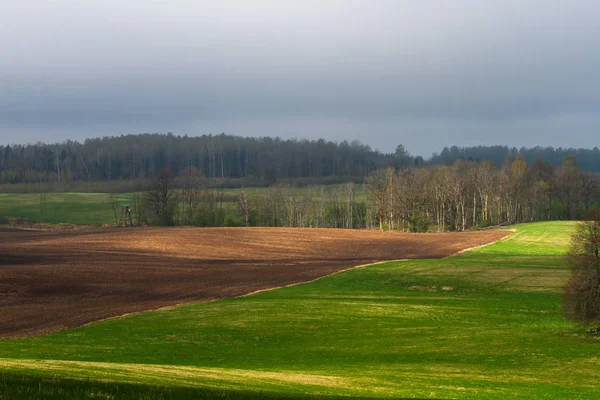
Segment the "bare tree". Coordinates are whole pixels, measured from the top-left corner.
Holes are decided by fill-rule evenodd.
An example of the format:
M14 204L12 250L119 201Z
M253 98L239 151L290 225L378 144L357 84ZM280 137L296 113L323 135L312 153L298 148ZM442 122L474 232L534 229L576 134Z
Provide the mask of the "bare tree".
M250 216L250 206L245 188L243 187L240 193L239 198L239 206L242 213L243 219L244 222L246 226L249 226Z
M468 180L466 175L468 170L466 162L456 161L452 168L453 173L450 177L450 199L452 203L452 209L454 213L454 229L464 231L466 228L466 214L465 209L468 195L467 190Z
M564 309L567 316L572 320L585 326L592 324L599 324L595 332L600 332L600 258L599 254L600 248L600 208L595 208L586 215L585 220L579 223L576 231L572 236L571 245L567 256L571 269L571 277L565 290L564 300Z
M449 188L452 181L453 172L448 166L441 166L435 171L433 179L434 187L434 197L437 219L438 230L446 231L446 223Z
M110 193L110 195L109 196L112 208L115 221L115 226L119 226L119 219L117 215L117 209L119 198L119 194L117 193Z
M277 186L272 186L268 188L267 198L264 204L270 212L267 214L268 216L267 220L269 225L277 227L278 226L284 226L284 221L283 212L285 208L284 202L285 200L284 188Z
M485 161L478 165L475 174L475 179L476 189L479 195L482 205L482 213L481 217L483 222L486 224L490 224L490 215L489 210L490 198L494 190L496 178L491 162Z
M389 192L391 189L389 186L390 183L389 174L393 174L393 171L389 169L387 170L380 169L370 175L367 180L367 185L370 199L375 207L375 211L378 217L379 225L379 229L383 231L383 220L385 212L389 205Z
M525 160L522 156L518 156L512 163L511 168L511 181L510 179L512 194L512 199L514 200L514 204L512 218L509 222L522 222L524 218L524 213L528 200L530 184L529 170Z
M555 175L554 168L548 163L539 158L538 157L532 166L531 171L531 181L532 187L531 193L533 210L532 211L532 220L549 220L551 217L551 213L553 193L552 187L555 182Z
M167 169L161 169L154 174L151 188L145 195L145 202L148 208L151 209L154 218L154 222L161 225L171 226L175 224L174 215L175 202L174 177L173 173Z
M414 169L410 168L399 171L396 176L394 188L394 206L396 216L401 220L402 224L401 226L404 231L405 221L411 231L416 231L426 230L420 225L427 220L427 204L429 199L428 186L429 172L423 169Z
M181 200L181 204L183 208L181 215L181 222L184 226L192 223L195 209L196 209L201 197L201 193L204 186L204 175L200 170L194 167L186 167L182 173Z
M563 203L566 208L565 211L565 217L569 219L574 219L580 210L581 206L581 194L582 180L580 170L575 157L571 156L566 156L561 167L559 175L560 192Z
M139 227L142 223L143 218L144 220L144 213L143 200L142 196L140 192L134 192L132 195L133 204L133 208L132 212L134 213L135 217L135 224Z
M353 183L348 183L343 188L344 192L345 202L344 207L345 205L344 220L344 227L351 230L354 226L354 216L355 194L355 189Z

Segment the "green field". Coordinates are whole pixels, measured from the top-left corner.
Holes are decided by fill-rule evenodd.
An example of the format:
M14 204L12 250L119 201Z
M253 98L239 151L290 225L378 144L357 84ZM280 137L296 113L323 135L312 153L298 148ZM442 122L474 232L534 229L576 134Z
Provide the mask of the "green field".
M55 224L62 223L84 225L91 225L114 224L115 220L110 195L105 193L33 193L29 194L0 194L0 216L4 217L25 218L31 221ZM119 198L118 214L120 214L120 205L131 204L132 194L121 194Z
M0 341L0 399L42 396L46 398L84 397L105 398L257 398L282 395L420 398L535 398L596 399L600 397L600 340L562 318L559 293L569 274L563 257L574 223L564 222L517 225L515 234L495 244L446 259L391 262L348 271L310 283L212 303L193 304L94 323L84 327L34 338Z
M31 221L36 222L55 224L63 223L81 225L110 225L115 223L111 194L105 193L0 193L0 217L25 218ZM223 189L225 207L232 210L238 210L235 200L239 197L241 189ZM313 189L315 196L330 194L344 185L327 185L327 186L297 189L302 193ZM133 203L133 193L128 193L118 194L117 207L117 216L120 217L120 206ZM366 201L367 193L364 185L355 185L356 201ZM250 199L267 193L267 188L249 188L245 190Z

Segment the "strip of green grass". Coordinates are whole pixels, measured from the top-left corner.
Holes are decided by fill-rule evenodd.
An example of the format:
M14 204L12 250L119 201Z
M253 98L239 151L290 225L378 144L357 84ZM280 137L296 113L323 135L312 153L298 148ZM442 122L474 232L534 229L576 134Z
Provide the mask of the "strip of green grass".
M111 195L107 193L47 193L43 194L35 193L20 194L14 193L0 194L0 217L26 218L32 221L55 224L64 223L82 225L95 225L114 224L115 220L112 206ZM327 195L336 190L340 190L343 185L330 185L321 187L305 188L299 189L303 193L308 193L309 190L313 191L313 196ZM133 193L125 193L118 196L117 207L118 217L120 217L120 206L133 203ZM250 199L267 194L267 188L247 188L247 194ZM356 185L356 201L366 201L366 190L364 185ZM225 199L234 200L239 197L240 189L224 189ZM235 203L228 203L231 208L238 207Z
M32 221L55 224L64 223L84 225L91 225L114 224L115 220L110 195L105 193L53 193L41 194L34 193L30 194L0 194L0 217L26 218ZM124 194L119 196L118 207L118 218L120 215L120 205L131 204L131 194Z
M560 289L569 275L563 256L574 224L553 222L519 225L516 234L492 245L442 260L418 260L381 264L353 270L306 284L218 302L186 305L163 311L143 313L41 337L0 342L0 368L13 373L128 382L171 387L193 387L295 394L385 397L458 398L598 398L600 394L600 341L565 321L560 312Z

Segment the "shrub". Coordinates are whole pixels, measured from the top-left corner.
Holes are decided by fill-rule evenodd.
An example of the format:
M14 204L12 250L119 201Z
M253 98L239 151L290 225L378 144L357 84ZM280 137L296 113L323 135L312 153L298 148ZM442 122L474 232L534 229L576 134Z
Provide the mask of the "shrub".
M567 257L571 268L571 277L565 289L564 296L564 310L567 317L577 323L587 326L591 324L600 324L600 209L593 209L587 215L584 221L580 222L576 231L572 236L572 240Z
M410 232L416 233L421 232L423 233L428 232L430 224L429 220L426 217L422 215L417 215L413 220L410 225Z
M231 215L227 215L225 218L224 225L226 227L241 227L245 225L244 223L239 217Z

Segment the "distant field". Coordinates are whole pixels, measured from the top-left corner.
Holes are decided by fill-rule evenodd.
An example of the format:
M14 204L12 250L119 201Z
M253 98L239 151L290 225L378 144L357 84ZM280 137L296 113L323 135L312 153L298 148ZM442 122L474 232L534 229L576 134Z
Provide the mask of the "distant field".
M63 223L86 225L114 224L114 215L110 195L103 193L53 193L41 194L33 193L31 194L0 194L0 216L7 217L26 218L32 221L56 224ZM131 203L131 194L122 194L119 203L124 205Z
M563 256L574 223L555 222L519 225L515 234L494 244L446 259L393 262L351 270L306 284L259 293L252 296L184 306L123 317L39 337L0 341L0 365L6 376L0 379L5 399L20 389L36 395L34 382L44 379L41 386L48 397L58 392L84 394L107 399L117 390L137 390L147 398L169 398L168 391L199 389L198 398L254 398L258 396L338 396L434 398L500 398L595 399L600 398L600 340L567 322L560 313L560 291L569 274ZM84 378L80 385L60 378ZM146 385L132 389L131 384ZM19 378L29 383L19 385ZM104 384L92 383L100 378Z
M35 193L24 194L20 193L0 193L0 217L26 218L32 221L55 224L62 223L84 225L102 225L115 223L110 194L104 193L47 193L43 194ZM314 191L316 196L337 190L343 185L327 185L327 186L297 189L303 192ZM366 190L364 185L355 185L356 201L366 201ZM241 189L223 189L225 199L234 200L239 196ZM267 188L247 188L246 192L250 199L267 192ZM132 193L119 194L118 202L119 206L128 204L132 204ZM237 205L232 204L233 209L237 209Z

